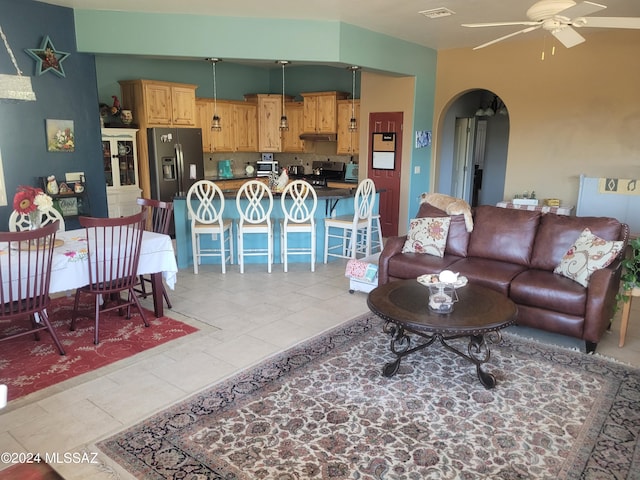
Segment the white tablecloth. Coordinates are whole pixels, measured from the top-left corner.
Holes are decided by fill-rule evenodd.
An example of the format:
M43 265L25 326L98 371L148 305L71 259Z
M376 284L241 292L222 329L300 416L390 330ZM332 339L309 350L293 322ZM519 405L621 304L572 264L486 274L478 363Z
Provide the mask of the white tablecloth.
M64 240L64 244L54 249L50 288L51 293L72 290L87 285L89 281L89 265L87 253L86 233L84 229L57 232L56 239ZM138 269L138 274L149 274L162 272L163 277L168 287L174 290L178 270L171 238L167 235L144 231L143 236L140 259Z

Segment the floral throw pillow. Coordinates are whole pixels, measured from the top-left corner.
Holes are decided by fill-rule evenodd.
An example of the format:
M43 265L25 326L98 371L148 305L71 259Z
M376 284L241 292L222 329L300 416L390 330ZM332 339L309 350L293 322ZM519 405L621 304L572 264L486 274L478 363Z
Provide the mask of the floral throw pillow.
M623 246L623 241L607 241L592 233L589 228L585 228L572 246L563 257L559 265L554 269L554 273L560 274L577 282L587 288L590 276L595 271L606 267L613 262L620 252Z
M428 254L440 257L444 256L447 238L451 219L448 217L424 217L410 220L409 231L402 252L405 253L421 253Z

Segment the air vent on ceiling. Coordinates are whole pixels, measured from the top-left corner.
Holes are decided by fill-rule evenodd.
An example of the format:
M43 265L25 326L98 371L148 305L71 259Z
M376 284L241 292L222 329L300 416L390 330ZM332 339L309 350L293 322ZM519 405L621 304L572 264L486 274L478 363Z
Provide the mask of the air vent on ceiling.
M453 15L456 13L444 7L432 9L420 11L418 13L432 19L444 17Z

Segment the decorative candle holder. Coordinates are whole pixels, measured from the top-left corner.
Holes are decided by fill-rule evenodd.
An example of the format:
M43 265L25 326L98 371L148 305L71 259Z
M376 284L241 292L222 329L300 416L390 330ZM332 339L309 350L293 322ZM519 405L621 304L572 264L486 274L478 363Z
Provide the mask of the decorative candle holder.
M457 293L454 284L449 284L440 282L429 285L429 308L432 312L445 314L453 312L454 303L458 301Z

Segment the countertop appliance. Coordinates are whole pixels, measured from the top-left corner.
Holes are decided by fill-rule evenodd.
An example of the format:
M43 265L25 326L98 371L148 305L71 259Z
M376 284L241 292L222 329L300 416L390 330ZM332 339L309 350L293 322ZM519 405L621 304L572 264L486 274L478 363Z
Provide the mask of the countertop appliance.
M343 181L344 177L345 163L337 161L314 161L312 164L312 174L296 175L290 175L290 177L295 179L300 178L305 180L315 186L326 186L328 181Z
M202 143L202 132L200 128L148 128L149 165L151 189L151 198L163 201L171 202L175 196L185 197L188 190L196 181L204 178L204 167ZM173 219L170 232L173 236Z
M233 174L231 164L231 160L227 159L223 160L218 160L218 177L225 179L233 178Z
M344 181L347 183L358 183L358 169L359 165L354 163L350 163L345 165L345 172Z
M273 159L273 153L261 153L261 160L257 161L256 176L260 177L268 176L272 173L278 173L278 161Z

